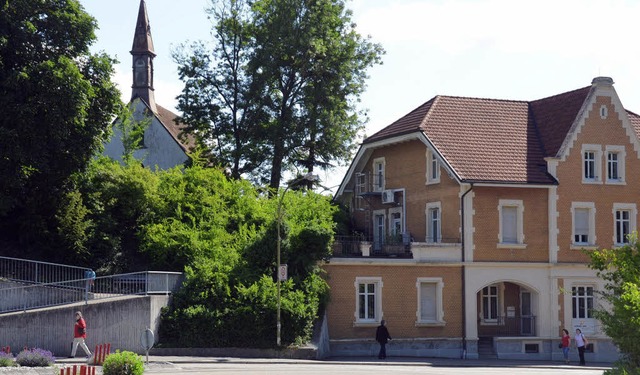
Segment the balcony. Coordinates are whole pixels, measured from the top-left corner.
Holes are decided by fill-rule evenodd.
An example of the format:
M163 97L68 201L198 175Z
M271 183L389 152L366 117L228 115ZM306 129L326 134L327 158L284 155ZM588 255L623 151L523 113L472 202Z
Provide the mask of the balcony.
M375 242L362 236L354 235L356 236L335 236L335 240L333 246L333 257L378 257L401 258L412 258L411 245L410 241L403 241L401 237L391 236L380 243Z

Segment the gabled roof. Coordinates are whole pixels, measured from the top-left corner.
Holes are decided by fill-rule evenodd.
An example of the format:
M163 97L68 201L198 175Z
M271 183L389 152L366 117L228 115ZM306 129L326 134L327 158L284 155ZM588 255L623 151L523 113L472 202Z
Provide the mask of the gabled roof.
M157 118L185 152L189 151L195 147L195 141L192 135L187 135L186 139L184 140L181 139L181 135L187 125L180 122L176 122L176 119L180 119L177 115L171 111L157 104L156 103L157 111Z
M545 157L555 157L593 87L590 86L535 101L519 101L447 96L436 96L385 128L364 140L363 146L411 133L421 132L448 166L456 172L460 180L470 182L510 183L517 184L554 184L558 182L546 171ZM640 130L640 118L636 115L633 124Z

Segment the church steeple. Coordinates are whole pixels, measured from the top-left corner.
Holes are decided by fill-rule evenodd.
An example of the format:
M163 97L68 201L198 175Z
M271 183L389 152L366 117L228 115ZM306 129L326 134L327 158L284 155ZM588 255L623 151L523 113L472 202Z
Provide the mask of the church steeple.
M132 57L133 83L132 88L132 100L138 97L145 101L153 112L157 112L154 95L153 78L153 59L156 55L154 51L146 5L145 0L141 0L138 15L131 53Z

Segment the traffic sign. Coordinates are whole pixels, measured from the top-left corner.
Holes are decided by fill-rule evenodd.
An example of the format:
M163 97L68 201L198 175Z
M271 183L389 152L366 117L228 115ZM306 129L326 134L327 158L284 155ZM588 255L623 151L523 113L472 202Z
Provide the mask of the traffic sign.
M279 267L278 277L280 281L286 281L288 278L288 265L286 264L281 264Z

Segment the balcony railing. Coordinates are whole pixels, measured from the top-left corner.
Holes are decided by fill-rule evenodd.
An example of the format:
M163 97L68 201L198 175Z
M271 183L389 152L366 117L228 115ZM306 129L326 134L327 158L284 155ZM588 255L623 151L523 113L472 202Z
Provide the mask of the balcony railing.
M478 335L483 336L490 336L494 337L499 336L506 336L510 337L521 336L536 336L536 316L519 316L507 317L501 316L496 319L478 319Z
M359 257L363 256L382 257L395 257L412 258L411 247L411 241L404 240L402 236L395 236L387 238L381 243L372 241L362 236L335 236L333 248L333 257ZM410 238L406 236L404 238Z

